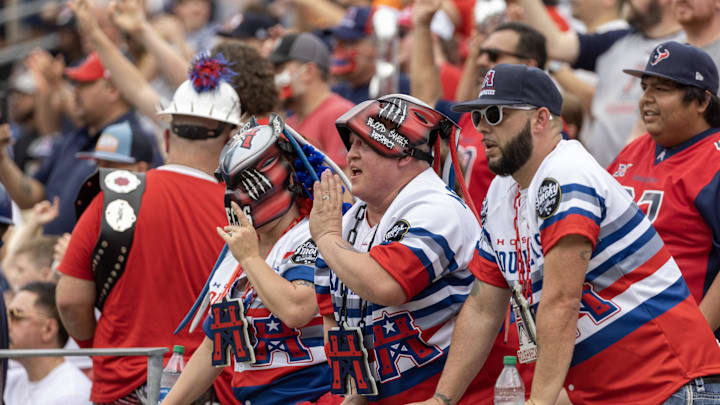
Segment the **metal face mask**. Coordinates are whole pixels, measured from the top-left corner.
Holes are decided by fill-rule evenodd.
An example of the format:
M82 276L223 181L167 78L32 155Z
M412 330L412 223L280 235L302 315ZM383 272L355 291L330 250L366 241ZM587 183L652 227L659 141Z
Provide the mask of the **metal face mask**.
M218 173L226 183L225 205L229 224L240 224L231 208L230 201L235 201L250 218L255 229L259 228L286 213L295 201L295 195L290 189L291 170L278 145L280 133L274 131L272 127L265 125L250 128L235 135L222 151L219 164Z

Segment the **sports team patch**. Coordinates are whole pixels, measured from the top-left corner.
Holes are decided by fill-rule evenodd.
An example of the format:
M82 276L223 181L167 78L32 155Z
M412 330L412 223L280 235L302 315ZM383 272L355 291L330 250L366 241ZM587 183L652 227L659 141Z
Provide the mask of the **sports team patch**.
M554 178L545 178L540 185L535 203L536 214L542 219L546 219L553 215L558 208L562 197L561 189L559 183Z
M255 363L255 356L248 332L248 322L244 315L243 304L239 299L229 299L226 297L221 301L216 303L211 306L211 311L213 323L210 326L213 344L212 361L212 365L216 367L225 367L230 365L230 357L231 353L234 355L236 362L244 362Z
M316 245L312 239L309 239L298 247L295 252L291 257L291 262L298 264L310 265L314 265L318 255L318 249Z
M332 372L331 392L340 395L350 394L349 384L352 378L355 382L357 393L364 395L378 395L376 383L370 371L367 352L364 346L362 333L360 328L347 326L342 328L336 327L327 332L329 345L328 356Z
M410 227L409 223L405 219L401 219L394 224L385 234L385 241L390 242L396 242L402 240L407 233L409 231Z

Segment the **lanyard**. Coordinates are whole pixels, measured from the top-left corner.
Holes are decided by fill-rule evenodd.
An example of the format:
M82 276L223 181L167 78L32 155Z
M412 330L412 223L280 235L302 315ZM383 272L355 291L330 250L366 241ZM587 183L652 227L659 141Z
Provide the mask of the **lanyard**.
M523 295L531 305L533 302L532 286L530 260L530 237L527 237L525 246L527 253L526 257L523 255L521 247L522 242L519 230L519 221L520 199L521 195L519 185L518 186L518 190L514 200L515 216L513 221L516 237L516 241L515 245L517 257L517 269L520 283L523 291Z
M346 238L349 243L354 246L357 236L357 228L365 216L367 205L362 205L355 214L355 221L354 225L348 233L347 238ZM348 290L346 286L345 288L341 289L341 294L342 302L339 314L340 320L339 328L344 329L344 325L348 325L348 315L347 300ZM358 325L361 330L364 331L367 308L368 302L359 297L360 301L360 320ZM379 225L378 223L368 246L367 251L369 252L374 242Z

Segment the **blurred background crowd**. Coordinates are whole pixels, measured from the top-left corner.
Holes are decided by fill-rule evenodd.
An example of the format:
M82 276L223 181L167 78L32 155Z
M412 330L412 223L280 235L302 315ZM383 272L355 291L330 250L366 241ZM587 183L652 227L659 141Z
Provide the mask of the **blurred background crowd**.
M57 277L54 268L61 258L75 223L74 199L85 178L98 167L125 168L141 171L163 164L166 154L166 123L156 117L157 108L167 108L175 89L186 79L190 62L197 53L222 54L236 74L231 81L240 98L243 121L254 115L262 123L272 111L283 114L288 123L343 166L346 151L334 128L334 120L357 103L392 91L413 95L453 117L463 126L462 155L467 168L484 153L469 118L450 111L451 104L476 98L486 72L496 63L521 63L547 70L562 90L565 136L580 140L603 166L611 164L623 146L646 131L639 117L640 79L621 73L623 68L642 69L656 45L669 40L686 41L708 52L717 64L720 53L720 6L716 0L408 0L378 2L357 0L2 0L0 19L0 95L3 125L0 130L0 180L13 200L15 227L5 237L0 285L8 301L17 298L17 292L32 282L53 283ZM51 341L45 347L64 346L67 334L59 341ZM480 206L485 189L472 196ZM387 6L394 11L387 17L381 16ZM34 340L26 340L36 348L44 346ZM89 362L78 364L88 373ZM468 174L470 184L481 181ZM57 311L52 312L62 330Z

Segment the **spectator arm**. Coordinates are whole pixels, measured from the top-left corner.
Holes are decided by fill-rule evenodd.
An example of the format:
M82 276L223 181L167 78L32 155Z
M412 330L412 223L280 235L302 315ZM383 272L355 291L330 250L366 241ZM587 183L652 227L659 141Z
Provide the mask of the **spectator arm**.
M63 274L58 282L56 293L56 300L59 312L62 322L69 334L75 339L79 341L84 341L91 340L94 335L96 325L96 321L94 313L94 305L96 294L94 282L66 275Z
M549 15L541 0L519 0L519 3L525 11L525 22L539 31L546 37L546 45L548 58L574 63L578 56L580 44L577 34L573 31L563 32L558 28Z
M435 62L433 44L433 40L430 28L428 25L417 24L412 31L412 53L410 63L410 73L411 95L423 101L432 106L442 97L442 89L438 70Z

